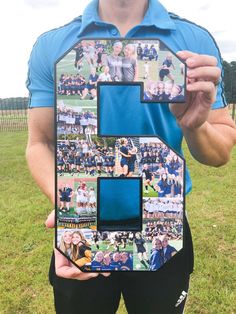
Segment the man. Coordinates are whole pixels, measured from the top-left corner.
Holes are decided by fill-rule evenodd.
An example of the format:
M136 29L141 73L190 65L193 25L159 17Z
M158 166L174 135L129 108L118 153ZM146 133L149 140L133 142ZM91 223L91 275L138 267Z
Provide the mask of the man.
M118 91L116 85L102 91L107 111L107 119L103 126L104 132L110 131L111 124L117 135L121 130L130 135L143 133L149 135L157 134L162 138L174 149L181 153L181 142L184 135L191 153L195 159L204 164L217 167L227 163L230 158L230 152L236 141L236 130L227 110L222 88L220 55L215 43L207 31L166 11L164 7L156 0L94 0L85 10L82 16L63 27L44 34L39 38L32 51L29 67L28 87L31 95L29 107L34 109L29 110L29 137L27 149L27 160L33 176L45 195L54 203L54 157L53 114L54 92L53 69L55 61L82 38L118 38L124 36L128 38L159 38L164 42L185 61L188 67L187 76L187 100L185 104L159 104L151 105L140 103L140 91L138 87L122 86ZM115 313L119 305L120 297L122 292L128 313L134 314L183 313L184 302L174 307L183 290L188 291L189 276L193 269L192 242L186 218L184 218L185 226L185 247L156 272L144 273L115 273L105 279L105 275L83 273L71 264L59 252L55 250L55 269L53 256L50 272L50 277L54 290L56 312L64 314L86 313ZM54 213L52 213L45 224L49 227L54 227ZM191 180L187 174L186 183L186 192L191 191ZM130 116L135 112L135 118L130 124ZM110 105L117 110L111 110Z

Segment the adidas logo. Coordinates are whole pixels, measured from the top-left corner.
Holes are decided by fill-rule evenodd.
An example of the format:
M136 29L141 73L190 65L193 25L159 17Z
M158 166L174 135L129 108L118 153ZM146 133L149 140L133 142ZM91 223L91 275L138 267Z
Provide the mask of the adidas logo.
M175 307L178 307L186 298L188 293L184 291L182 291L181 295L178 300L176 304L175 303Z

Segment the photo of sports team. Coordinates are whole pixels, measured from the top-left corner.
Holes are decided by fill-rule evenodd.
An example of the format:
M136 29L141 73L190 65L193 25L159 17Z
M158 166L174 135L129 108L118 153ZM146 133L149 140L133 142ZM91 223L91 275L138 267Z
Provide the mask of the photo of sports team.
M183 213L183 201L182 197L176 198L168 198L150 197L148 198L144 197L143 200L143 217L144 219L149 218L173 218L177 219L182 217Z
M58 97L73 99L77 99L82 101L97 100L97 86L99 82L144 82L144 90L143 101L162 102L185 102L185 64L159 40L146 39L140 40L129 40L123 39L121 40L84 40L79 43L58 63L57 72L57 91Z
M96 134L97 132L97 117L95 113L89 110L83 111L83 108L78 106L71 106L65 105L63 101L57 108L57 133L58 135L65 134Z
M67 177L94 178L102 176L111 177L126 177L143 176L144 193L157 197L180 197L183 193L183 162L175 153L157 138L123 138L109 138L88 135L71 135L70 139L60 140L60 135L57 144L57 163L58 175Z
M92 254L91 271L128 271L133 270L133 236L134 236L132 232L101 232L93 231L92 246Z

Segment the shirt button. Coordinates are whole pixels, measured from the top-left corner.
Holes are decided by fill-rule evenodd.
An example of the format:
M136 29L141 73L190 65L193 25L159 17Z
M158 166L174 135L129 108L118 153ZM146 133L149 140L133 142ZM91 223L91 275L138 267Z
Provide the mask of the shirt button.
M116 36L118 34L118 30L115 28L114 27L111 31L112 36Z

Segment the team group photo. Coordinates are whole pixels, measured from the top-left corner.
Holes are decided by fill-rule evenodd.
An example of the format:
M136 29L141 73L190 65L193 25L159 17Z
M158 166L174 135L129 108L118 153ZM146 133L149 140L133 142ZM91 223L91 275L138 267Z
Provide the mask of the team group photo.
M149 39L131 40L122 39L120 40L112 40L83 40L73 47L73 49L65 56L60 61L57 65L57 88L58 99L67 99L78 100L82 103L86 103L89 101L96 101L98 96L98 84L101 82L127 82L125 83L139 82L143 82L143 101L150 102L185 102L185 65L165 44L158 40Z

